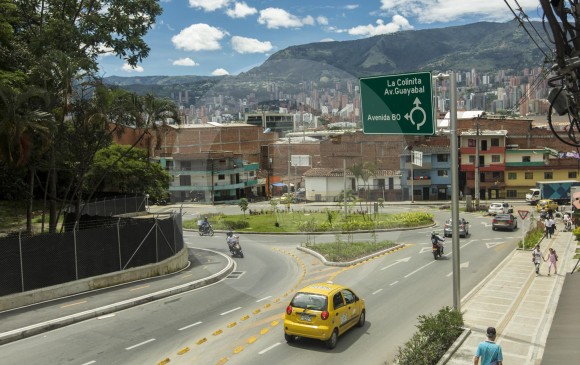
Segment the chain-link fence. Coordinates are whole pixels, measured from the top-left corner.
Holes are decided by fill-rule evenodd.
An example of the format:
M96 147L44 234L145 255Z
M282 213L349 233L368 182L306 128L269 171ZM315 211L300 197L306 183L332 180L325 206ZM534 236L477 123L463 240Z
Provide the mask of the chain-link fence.
M142 196L124 196L112 198L108 197L102 200L94 200L80 205L80 211L82 215L101 216L113 216L131 213L146 211L146 205L148 204L146 196L140 195ZM70 206L68 210L70 212L74 212L76 207Z
M0 239L0 296L42 288L63 283L163 261L179 252L184 247L181 214L172 214L164 217L146 218L120 218L102 217L99 225L95 224L90 228L80 230L78 224L74 229L58 234L27 235L23 233L6 237Z

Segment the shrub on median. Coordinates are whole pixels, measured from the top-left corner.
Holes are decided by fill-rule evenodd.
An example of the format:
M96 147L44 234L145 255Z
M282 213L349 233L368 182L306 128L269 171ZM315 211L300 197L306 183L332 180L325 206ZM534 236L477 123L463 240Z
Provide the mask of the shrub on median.
M418 331L414 333L410 340L406 342L403 347L399 347L395 359L395 363L399 365L433 365L437 363L463 331L463 318L461 313L449 307L444 307L435 315L422 315L418 317L419 324L417 325Z

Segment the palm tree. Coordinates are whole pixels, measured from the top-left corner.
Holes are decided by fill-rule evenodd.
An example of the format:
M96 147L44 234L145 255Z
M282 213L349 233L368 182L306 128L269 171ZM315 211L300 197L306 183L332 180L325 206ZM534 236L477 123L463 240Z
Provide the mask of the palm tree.
M13 168L28 168L30 191L27 207L26 228L28 232L32 232L32 206L34 194L34 180L36 172L37 157L43 153L51 143L51 133L52 115L39 109L46 104L45 94L40 90L32 88L23 91L4 85L0 85L0 159Z
M368 181L371 176L375 176L376 172L376 166L373 162L367 161L362 162L358 162L351 166L348 170L353 174L358 185L358 180L360 179L364 182L363 186L366 188L368 184ZM365 200L367 200L367 204L371 204L368 201L368 192L365 188ZM358 186L357 187L357 193L358 191Z

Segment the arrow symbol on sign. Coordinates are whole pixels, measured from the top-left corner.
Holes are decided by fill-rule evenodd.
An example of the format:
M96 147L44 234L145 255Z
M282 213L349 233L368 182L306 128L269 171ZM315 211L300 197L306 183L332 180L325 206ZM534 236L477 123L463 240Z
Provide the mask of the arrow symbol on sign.
M416 106L415 107L411 109L411 111L404 116L407 120L408 120L414 125L416 125L417 129L418 130L419 130L421 126L425 124L426 120L426 114L424 109L420 107L421 103L418 97L416 97L415 101L412 103ZM419 123L417 123L417 125L413 119L413 114L415 110L416 110L420 111L423 115L423 120Z
M398 264L402 262L407 262L409 261L411 257L407 257L407 258L396 260L397 261L387 266L380 269L381 271L391 267Z
M460 264L460 269L467 268L469 267L469 261L465 262ZM451 272L445 276L450 277L452 274L453 276L453 272Z

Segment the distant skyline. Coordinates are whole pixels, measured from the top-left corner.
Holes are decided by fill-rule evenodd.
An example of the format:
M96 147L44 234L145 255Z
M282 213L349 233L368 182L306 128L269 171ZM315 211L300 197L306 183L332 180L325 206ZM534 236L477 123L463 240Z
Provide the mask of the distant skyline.
M133 70L123 60L112 55L104 55L99 58L100 76L122 76L235 75L260 65L271 55L290 46L317 42L354 40L401 31L448 27L484 21L500 22L513 21L514 16L503 0L488 0L484 2L464 0L367 0L358 2L345 0L247 0L243 1L227 0L160 0L164 12L144 39L151 49L148 57ZM506 0L516 10L519 5L531 19L540 19L539 0Z

